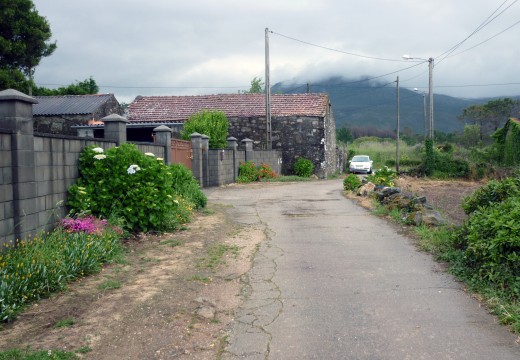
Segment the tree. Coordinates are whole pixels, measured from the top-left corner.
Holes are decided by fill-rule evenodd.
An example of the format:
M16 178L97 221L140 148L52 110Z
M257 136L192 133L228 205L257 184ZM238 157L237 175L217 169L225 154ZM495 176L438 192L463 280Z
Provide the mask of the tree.
M195 114L191 115L189 119L184 124L184 128L181 134L182 139L189 140L191 135L196 132L205 135L209 137L209 148L225 148L227 145L227 141L229 122L224 112L213 110L212 111L204 110Z
M508 97L503 99L492 100L483 106L484 117L488 123L492 126L492 130L495 131L500 127L504 125L507 120L511 117L514 108L518 101L514 101Z
M353 141L353 136L351 130L345 126L337 130L336 131L336 137L337 141L345 143L348 143Z
M265 92L264 83L262 82L262 78L260 78L254 77L251 81L251 86L249 91L244 91L244 93L263 93Z
M73 84L69 85L65 87L61 87L57 89L50 89L43 87L39 87L33 86L33 95L38 96L48 96L71 95L79 95L96 94L99 92L99 88L96 83L92 76L91 77L81 82L77 81Z
M33 0L0 0L0 48L0 90L10 87L23 91L28 91L28 82L31 82L33 72L35 67L39 64L41 59L52 54L56 48L56 42L49 41L52 35L49 25L45 17L39 15L32 1Z

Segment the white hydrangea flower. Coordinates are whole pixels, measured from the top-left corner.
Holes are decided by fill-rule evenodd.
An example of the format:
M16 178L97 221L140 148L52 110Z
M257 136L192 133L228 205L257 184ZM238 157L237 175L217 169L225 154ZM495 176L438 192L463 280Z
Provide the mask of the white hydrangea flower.
M160 157L159 157L157 158L156 159L156 160L161 161L165 160L164 159Z
M97 154L99 155L95 155L94 158L94 159L101 160L106 158L106 155L102 154Z
M150 152L146 152L145 154L146 156L155 157L155 155L154 154Z
M135 174L136 172L141 170L141 168L137 165L133 164L135 165L130 165L128 169L127 168L127 173L130 174Z
M103 153L104 151L102 148L98 147L94 148L91 150L96 153Z

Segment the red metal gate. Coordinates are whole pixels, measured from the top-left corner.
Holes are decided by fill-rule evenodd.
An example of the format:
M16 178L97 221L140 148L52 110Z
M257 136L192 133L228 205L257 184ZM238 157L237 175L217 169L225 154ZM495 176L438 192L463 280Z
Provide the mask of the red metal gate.
M171 139L171 145L172 159L173 163L180 163L184 165L191 170L192 168L192 157L193 159L192 152L191 141L187 141L175 139Z

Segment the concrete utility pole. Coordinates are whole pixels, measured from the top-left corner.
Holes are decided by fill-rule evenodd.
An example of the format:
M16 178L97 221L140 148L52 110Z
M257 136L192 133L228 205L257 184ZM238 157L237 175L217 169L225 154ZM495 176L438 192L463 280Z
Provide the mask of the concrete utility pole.
M396 173L399 173L399 144L400 134L399 136L400 128L400 101L399 80L399 76L397 76L396 85L397 83L397 121L396 142Z
M429 135L430 139L434 140L434 122L433 101L433 73L434 59L430 57L428 60L429 64L429 100L430 104L429 109L429 113L430 131Z
M270 86L270 79L269 56L269 32L268 28L265 28L265 82L266 116L266 146L268 150L272 149L271 124L271 109Z

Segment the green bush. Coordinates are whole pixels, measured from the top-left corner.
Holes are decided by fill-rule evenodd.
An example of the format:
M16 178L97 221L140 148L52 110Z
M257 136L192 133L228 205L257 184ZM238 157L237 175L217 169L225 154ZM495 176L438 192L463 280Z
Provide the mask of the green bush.
M190 212L196 205L189 200L194 199L200 207L205 201L194 182L186 185L185 181L190 181L188 174L181 166L166 166L162 160L149 153L143 155L133 144L125 144L106 151L98 147L87 147L80 156L79 163L80 177L76 184L70 187L68 191L68 204L73 214L83 213L105 218L117 217L124 219L124 226L131 231L147 231L152 230L163 231L173 229L179 226L178 220L189 218L185 216L185 212Z
M312 174L314 169L314 165L311 160L310 160L303 158L298 158L294 165L294 172L297 176L302 177L310 177Z
M362 183L358 176L354 174L349 174L344 180L343 182L343 186L344 190L353 191L362 185Z
M396 172L392 170L387 167L384 167L384 168L374 171L373 174L369 175L366 176L367 181L371 182L376 185L385 186L391 186L389 187L395 186L394 181L397 177L397 176Z
M227 145L227 141L229 122L223 111L212 111L204 110L189 117L189 119L184 123L181 135L182 139L186 140L190 140L190 135L196 132L197 133L203 134L209 137L209 148L225 148Z
M111 261L123 251L120 242L120 236L122 232L110 226L101 227L103 223L89 224L90 220L79 220L80 224L57 229L50 234L46 234L28 241L20 241L16 244L4 244L4 248L0 255L0 321L5 321L11 319L29 303L58 290L62 290L68 282L100 270L101 264Z
M470 214L480 208L485 208L504 201L509 197L520 197L520 174L517 174L516 176L499 180L491 180L484 186L477 190L470 196L464 199L462 206L466 214Z
M520 297L520 197L515 196L474 211L459 232L456 233L456 243L462 251L461 261L466 268L463 272L468 277L476 281L483 281L493 286L512 300L518 301Z
M260 173L255 163L251 161L246 161L248 162L241 162L239 165L239 173L237 178L237 182L242 183L247 183L257 181L260 179Z
M205 207L207 204L207 198L200 188L198 181L194 178L192 172L182 164L170 164L171 173L173 178L173 188L175 193L180 196L185 196L187 200L193 203L197 209Z

